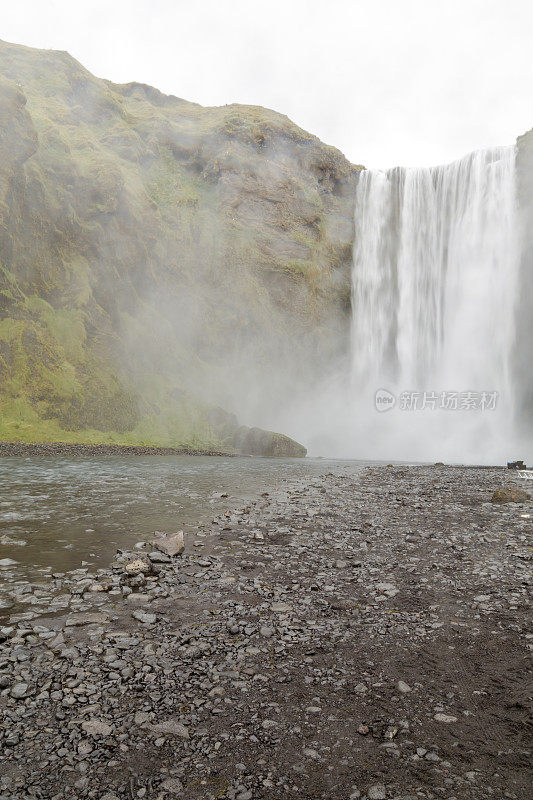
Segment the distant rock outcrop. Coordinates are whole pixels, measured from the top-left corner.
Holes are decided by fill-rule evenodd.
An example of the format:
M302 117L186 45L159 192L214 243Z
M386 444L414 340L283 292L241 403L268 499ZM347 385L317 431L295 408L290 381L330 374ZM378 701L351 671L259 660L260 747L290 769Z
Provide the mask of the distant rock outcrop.
M239 452L246 455L277 457L295 457L300 458L306 456L307 452L305 447L287 436L282 434L260 429L256 427L250 428L246 426L240 426L234 435L232 442L234 448Z

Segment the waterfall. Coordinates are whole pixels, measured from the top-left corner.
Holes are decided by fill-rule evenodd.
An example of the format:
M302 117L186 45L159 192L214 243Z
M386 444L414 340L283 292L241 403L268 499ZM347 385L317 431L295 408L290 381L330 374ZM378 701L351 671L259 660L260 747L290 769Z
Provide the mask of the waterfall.
M352 283L352 409L360 453L366 457L448 459L485 462L513 457L514 386L511 365L514 344L519 262L515 183L515 149L511 147L475 152L454 163L433 168L366 170L360 174L355 203L355 236Z

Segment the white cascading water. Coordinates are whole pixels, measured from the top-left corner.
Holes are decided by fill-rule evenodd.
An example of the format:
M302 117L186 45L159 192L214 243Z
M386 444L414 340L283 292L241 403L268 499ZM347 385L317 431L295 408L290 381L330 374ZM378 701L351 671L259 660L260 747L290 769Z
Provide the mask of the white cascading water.
M513 458L516 453L513 429L514 403L511 363L514 341L519 262L515 185L515 149L511 147L476 152L452 164L431 168L362 171L357 188L355 215L355 238L352 285L352 410L355 428L351 454L370 458L435 459L485 463ZM386 390L395 396L396 406L385 412L376 411L375 391Z

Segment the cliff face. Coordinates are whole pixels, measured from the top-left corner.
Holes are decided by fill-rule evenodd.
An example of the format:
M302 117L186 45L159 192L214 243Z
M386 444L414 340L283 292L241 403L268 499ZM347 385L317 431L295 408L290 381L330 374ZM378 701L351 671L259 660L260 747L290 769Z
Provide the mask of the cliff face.
M517 139L517 188L522 240L522 255L520 275L517 341L515 351L516 384L519 388L519 412L524 431L531 435L533 431L533 372L531 358L533 343L533 318L532 314L533 304L533 129Z
M94 77L66 53L34 50L0 42L0 439L114 441L171 445L220 443L227 434L212 406L220 405L252 424L263 424L271 410L295 392L312 389L313 381L341 358L349 318L353 201L358 172L345 158L277 113L257 107L204 108L136 83L119 86Z

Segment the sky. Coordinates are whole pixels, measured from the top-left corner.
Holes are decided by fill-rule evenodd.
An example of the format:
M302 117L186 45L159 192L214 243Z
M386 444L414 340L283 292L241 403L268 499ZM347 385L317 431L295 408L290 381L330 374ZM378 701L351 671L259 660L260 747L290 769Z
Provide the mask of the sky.
M266 106L288 115L295 123L340 149L352 162L370 167L425 166L451 161L474 149L510 143L533 126L533 4L528 0L261 0L11 0L0 0L0 39L34 47L66 50L97 76L117 82L139 81L202 105L222 105L235 102Z

